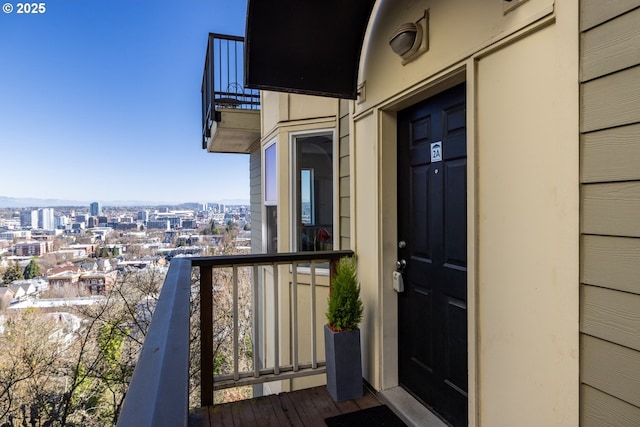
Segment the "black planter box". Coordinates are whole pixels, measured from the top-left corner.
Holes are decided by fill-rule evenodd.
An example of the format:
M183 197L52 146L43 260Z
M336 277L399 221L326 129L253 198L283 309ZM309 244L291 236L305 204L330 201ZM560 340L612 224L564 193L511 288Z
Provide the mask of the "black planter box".
M334 332L326 324L324 328L326 363L327 387L330 394L336 402L362 397L363 393L361 353L360 340L360 330L355 330L344 332Z

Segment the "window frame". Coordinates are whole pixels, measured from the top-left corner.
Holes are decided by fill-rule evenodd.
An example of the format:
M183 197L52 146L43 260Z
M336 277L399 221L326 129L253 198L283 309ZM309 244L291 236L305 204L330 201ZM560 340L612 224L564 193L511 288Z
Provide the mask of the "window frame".
M301 201L298 198L298 183L297 174L298 168L297 161L298 157L297 153L298 139L317 136L325 136L331 138L332 160L332 230L333 242L332 249L335 250L339 249L339 238L340 234L339 219L339 160L338 143L335 128L323 128L304 131L289 132L289 185L290 215L291 221L289 225L290 233L290 247L292 252L296 252L300 250L298 247L298 229L297 225L301 220L299 213L298 205Z
M274 138L267 143L263 146L261 156L262 154L262 165L264 165L264 172L262 175L262 199L263 205L268 206L277 206L279 197L278 196L278 155L277 138ZM275 163L274 167L275 191L275 199L267 199L267 165L266 161L267 155L267 150L271 149L271 148L275 149Z
M262 225L261 229L262 239L262 249L263 253L269 253L269 237L271 234L268 229L269 223L268 212L268 207L274 207L276 211L276 216L277 216L279 196L278 184L279 180L278 173L279 168L278 149L278 141L277 137L270 140L262 146L261 151L261 183ZM267 199L267 165L266 161L267 155L267 150L272 148L275 150L275 161L274 170L270 172L274 174L273 178L275 181L275 200ZM277 237L278 235L278 225L276 220L275 231Z

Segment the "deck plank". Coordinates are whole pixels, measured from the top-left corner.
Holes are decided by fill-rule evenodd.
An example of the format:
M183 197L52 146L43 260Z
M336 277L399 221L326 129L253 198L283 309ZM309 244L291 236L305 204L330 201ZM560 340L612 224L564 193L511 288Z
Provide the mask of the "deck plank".
M323 422L312 401L308 390L300 390L287 393L283 398L288 398L294 405L305 427L325 427Z
M265 397L270 403L273 409L280 426L293 426L295 422L292 422L291 418L288 413L284 410L283 406L278 396L279 395L270 395ZM298 421L298 425L302 425L301 421ZM294 413L295 417L294 418L298 416Z
M298 427L325 427L324 419L333 416L383 404L366 388L362 398L340 402L335 402L324 386L307 389L255 398L232 403L220 404L205 408L196 408L191 410L189 416L189 427L212 427L260 426L273 427L287 426Z
M231 411L231 405L216 405L209 407L209 418L211 426L234 427L234 422L233 417Z
M313 402L318 412L323 419L326 418L341 414L341 412L328 392L326 388L322 387L323 388L316 388L311 391L313 398L312 402Z
M296 427L304 427L304 423L299 414L293 402L289 398L288 393L282 393L273 397L275 398L278 402L284 413L287 417L289 421L291 426Z
M283 405L286 406L289 412L289 416L295 414L296 418L295 423L292 416L292 421L291 425L296 427L301 426L307 426L311 422L307 413L301 404L301 399L296 395L291 395L294 393L283 393L278 396Z
M286 423L286 418L283 420L279 419L268 397L262 397L250 400L255 418L255 419L260 421L260 425L267 427L280 427L284 421Z
M235 403L237 404L231 406L232 413L233 417L234 426L252 426L259 425L254 415L252 409L250 400L243 400Z

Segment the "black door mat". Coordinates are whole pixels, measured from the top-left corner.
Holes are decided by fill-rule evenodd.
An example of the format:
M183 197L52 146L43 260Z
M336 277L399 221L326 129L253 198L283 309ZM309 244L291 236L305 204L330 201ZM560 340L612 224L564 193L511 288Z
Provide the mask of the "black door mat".
M381 405L349 413L331 417L324 420L328 427L403 427L407 425L399 418L385 405Z

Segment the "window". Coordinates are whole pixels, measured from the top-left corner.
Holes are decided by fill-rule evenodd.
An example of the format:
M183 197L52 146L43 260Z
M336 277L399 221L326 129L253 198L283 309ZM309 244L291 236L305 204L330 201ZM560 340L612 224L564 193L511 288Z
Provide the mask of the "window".
M313 169L301 169L300 174L300 184L301 216L301 224L307 226L313 226L315 222L314 189L314 178Z
M269 206L265 206L266 210L266 253L278 253L277 244L277 206Z
M267 253L277 253L277 150L277 145L275 140L264 148L264 197L266 233L263 235L265 242L263 245Z
M302 251L311 251L332 250L334 242L334 178L333 137L332 133L298 135L293 137L293 153L295 177L295 210L294 215L296 227L294 232L295 250Z
M264 151L264 159L265 171L264 175L265 179L265 205L275 205L277 202L277 180L276 143L274 142L267 146Z

